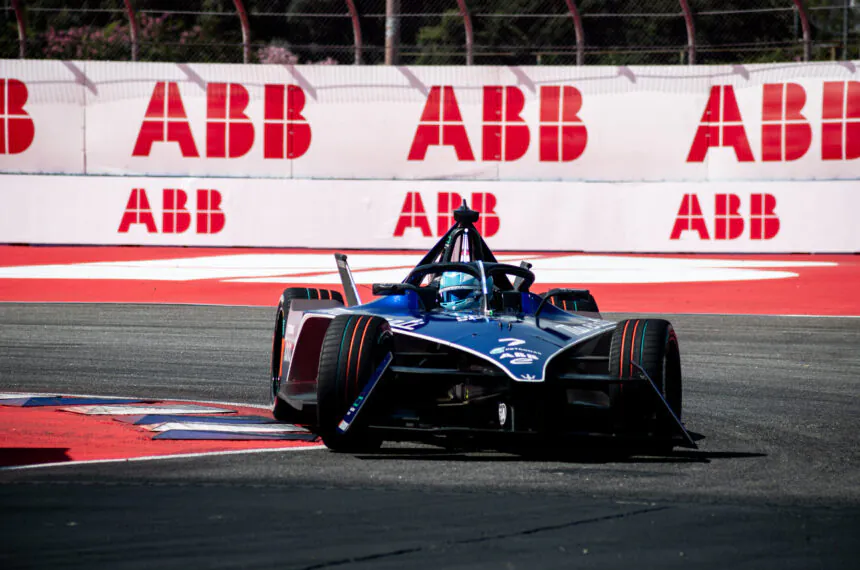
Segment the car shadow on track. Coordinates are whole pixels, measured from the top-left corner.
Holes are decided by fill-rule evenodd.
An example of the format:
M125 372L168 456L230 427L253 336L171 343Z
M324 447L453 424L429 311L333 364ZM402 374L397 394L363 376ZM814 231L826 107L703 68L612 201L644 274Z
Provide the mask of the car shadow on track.
M428 446L412 447L385 447L376 452L358 455L359 459L380 461L384 460L444 461L463 462L542 462L596 464L605 463L669 464L702 463L706 464L716 460L761 458L768 455L764 453L735 451L704 451L696 449L677 449L669 450L627 445L591 443L564 448L548 445L519 448L513 447L492 449L472 447L453 447L441 448ZM700 440L705 437L694 433L694 440Z

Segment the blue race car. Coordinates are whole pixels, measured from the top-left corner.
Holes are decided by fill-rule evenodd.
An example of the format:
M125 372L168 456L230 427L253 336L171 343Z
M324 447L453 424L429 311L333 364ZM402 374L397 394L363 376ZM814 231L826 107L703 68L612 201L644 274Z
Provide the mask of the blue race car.
M347 302L338 291L307 288L286 288L277 306L271 365L271 392L274 418L311 427L331 450L353 452L372 450L386 440L410 440L440 444L496 447L537 439L574 441L582 436L647 443L665 451L676 445L697 447L681 422L682 378L678 341L671 323L660 319L602 320L595 299L586 290L554 289L540 296L529 291L535 279L527 262L516 266L498 262L475 227L479 214L464 205L455 212L455 224L400 283L373 284L376 300L362 305L345 255L335 254Z

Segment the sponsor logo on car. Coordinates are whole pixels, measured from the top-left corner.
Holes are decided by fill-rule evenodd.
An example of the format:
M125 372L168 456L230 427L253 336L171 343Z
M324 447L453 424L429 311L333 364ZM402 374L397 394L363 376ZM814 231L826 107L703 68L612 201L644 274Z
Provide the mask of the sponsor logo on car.
M490 349L490 354L497 357L503 363L514 365L526 365L540 359L541 352L530 349L522 346L527 342L521 339L509 338L503 338L498 341L506 345Z
M607 324L607 321L595 320L583 320L581 323L573 324L564 323L555 325L554 328L559 331L570 335L574 337L590 333L598 329L605 328Z
M424 326L427 322L423 319L395 319L389 321L389 325L393 328L410 331L413 331Z

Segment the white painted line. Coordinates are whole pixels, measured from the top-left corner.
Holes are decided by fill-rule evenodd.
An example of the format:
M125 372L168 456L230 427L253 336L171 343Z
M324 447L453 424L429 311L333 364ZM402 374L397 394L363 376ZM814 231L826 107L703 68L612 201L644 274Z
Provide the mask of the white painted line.
M219 456L262 453L285 452L326 449L324 444L293 447L284 447L257 449L205 452L170 455L149 456L130 458L70 461L16 466L0 467L0 472L51 467L72 466L96 464L122 463L174 459L180 459L213 456Z
M56 394L46 395L48 394L22 393L2 393L0 396L0 400L11 399L19 399L39 397L56 397Z
M311 253L244 253L200 257L14 266L0 267L0 279L48 279L169 281L186 282L215 279L225 282L266 283L283 283L339 285L339 277L331 254ZM797 278L793 268L836 267L837 262L787 259L738 259L728 255L720 258L674 255L655 257L638 254L613 255L568 253L549 257L544 254L505 254L497 256L500 261L526 260L533 264L533 270L544 283L600 284L605 283L685 283L764 280ZM420 258L420 254L386 254L365 252L349 254L350 263L359 284L399 281Z
M77 406L65 408L61 408L62 411L90 415L129 415L168 414L172 415L185 414L209 414L213 413L232 414L236 411L222 408L209 407L190 404L183 406L166 405L154 406L116 405L105 405Z
M700 316L715 317L750 317L773 318L800 318L823 319L860 319L860 315L831 315L781 314L732 313L698 313L672 312L668 311L664 312L656 313L644 311L613 311L611 312L600 312L605 317L608 315L629 315L633 314L639 317L650 316L654 316L658 318L669 318L666 316L673 316L696 317ZM615 317L605 319L611 322Z
M310 433L309 431L299 426L288 424L228 424L184 422L168 422L146 426L139 426L150 431L161 432L173 430L199 431L214 432L237 433Z

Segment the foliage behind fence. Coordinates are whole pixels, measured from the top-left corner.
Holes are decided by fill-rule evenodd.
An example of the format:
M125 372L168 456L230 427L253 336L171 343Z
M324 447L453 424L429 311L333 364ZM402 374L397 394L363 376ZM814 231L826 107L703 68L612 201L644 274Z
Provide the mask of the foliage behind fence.
M687 24L679 0L463 0L473 31L473 64L530 65L569 65L577 62L575 25L570 6L575 7L581 17L584 38L583 63L617 65L690 63ZM354 0L359 36L345 0L243 0L250 29L249 61L257 63L309 63L352 64L359 57L363 64L379 64L385 61L386 0ZM693 16L696 63L735 63L795 61L803 58L802 19L795 0L688 0ZM130 0L137 24L137 59L144 61L243 62L243 36L235 0ZM19 0L25 20L25 55L32 58L131 60L132 32L125 0L80 0L74 4L60 0ZM458 0L399 0L399 64L466 64L467 30ZM860 59L860 4L855 0L803 0L811 28L811 60ZM18 29L13 0L2 0L0 15L0 57L13 58L19 55Z

